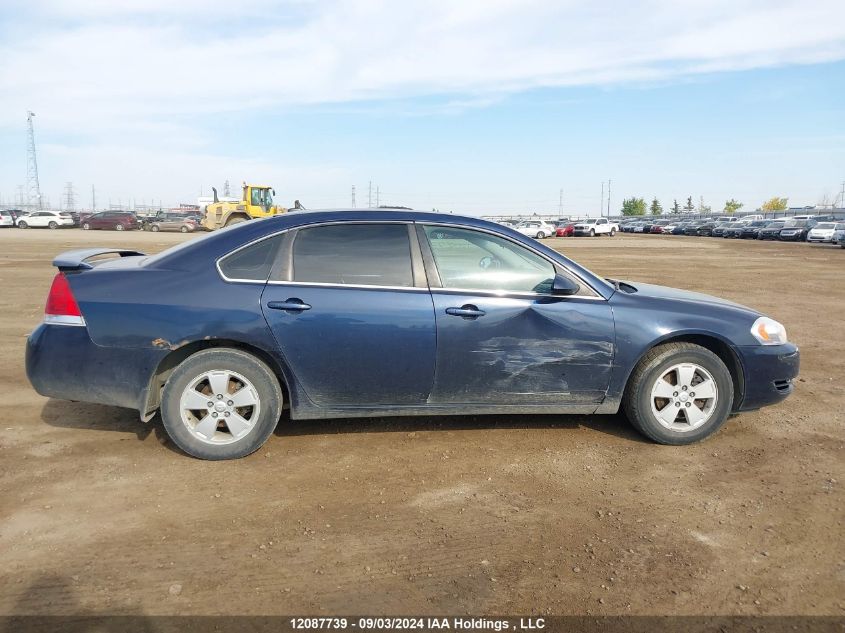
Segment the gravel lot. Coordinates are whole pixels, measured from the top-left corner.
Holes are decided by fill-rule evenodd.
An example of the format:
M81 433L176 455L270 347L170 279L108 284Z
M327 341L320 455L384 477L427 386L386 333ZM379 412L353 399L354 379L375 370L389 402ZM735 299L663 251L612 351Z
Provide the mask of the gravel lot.
M201 462L178 453L166 439L157 419L145 426L131 410L44 399L31 390L23 370L24 337L39 321L52 275L51 258L62 250L94 245L124 245L153 253L187 238L179 234L0 230L0 362L4 368L0 454L0 614L288 614L292 613L431 614L844 614L845 606L843 377L845 373L845 339L841 329L845 299L845 251L831 246L659 236L555 239L548 242L599 273L716 294L757 308L782 321L802 351L802 375L795 394L783 405L735 417L718 435L697 446L671 448L645 442L619 417L496 416L282 422L264 449L243 460L221 463Z

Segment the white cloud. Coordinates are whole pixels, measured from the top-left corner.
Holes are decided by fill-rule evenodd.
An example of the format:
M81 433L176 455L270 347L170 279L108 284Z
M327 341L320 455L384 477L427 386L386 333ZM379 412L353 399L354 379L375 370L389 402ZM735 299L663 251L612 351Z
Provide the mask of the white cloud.
M269 0L216 1L186 0L35 0L7 3L0 16L0 33L19 34L0 38L0 130L19 129L25 109L46 113L37 120L41 129L53 134L72 134L90 148L111 144L116 137L140 151L193 149L201 155L212 154L204 145L206 133L189 123L173 123L174 118L292 106L439 95L448 96L446 106L425 109L444 112L460 107L480 107L508 94L537 87L588 85L663 80L705 73L845 59L845 4L840 0L642 0L612 4L566 0L353 0L276 2Z

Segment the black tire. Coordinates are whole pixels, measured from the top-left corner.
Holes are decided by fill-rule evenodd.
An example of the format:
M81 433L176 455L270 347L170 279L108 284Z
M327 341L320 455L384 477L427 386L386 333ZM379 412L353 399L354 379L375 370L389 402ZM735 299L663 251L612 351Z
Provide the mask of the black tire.
M283 404L283 394L275 374L265 363L248 353L238 350L226 348L216 348L201 351L189 357L178 366L167 380L162 393L161 415L164 426L169 436L178 447L191 456L208 460L223 460L240 458L252 453L262 446L274 431L282 412ZM259 418L245 437L228 444L211 444L200 440L191 433L181 417L180 400L183 392L190 383L203 373L217 370L235 371L250 381L258 393L260 404Z
M241 216L236 216L228 219L224 226L224 227L228 227L245 221L247 220L243 217Z
M535 239L543 239L545 236L545 234L541 231L540 231L536 234Z
M82 224L82 229L85 230L90 230L90 224L86 222Z
M117 231L123 231L125 227L120 223L119 223L115 225L114 229Z
M188 231L188 227L186 226L182 226L180 229L181 233L187 233Z
M633 426L642 434L660 444L673 445L684 445L697 442L713 434L724 424L731 412L733 400L733 381L729 370L717 355L703 347L691 343L680 342L659 345L648 352L639 362L629 378L623 398L623 407L627 417ZM718 396L710 418L699 427L687 432L674 431L663 426L652 411L651 400L651 388L664 372L676 364L686 362L695 363L709 372L716 384Z
M50 221L48 224L48 228L51 229L56 229L58 228L58 224L54 221Z
M591 229L589 235L591 237L595 237L596 234L594 229Z
M150 231L153 232L158 232L160 231L160 227L156 225L151 225L150 227Z
M610 237L614 237L616 233L616 229L615 228L611 228L611 230L609 234Z
M29 225L24 221L19 221L18 224L18 228L25 229L29 228Z

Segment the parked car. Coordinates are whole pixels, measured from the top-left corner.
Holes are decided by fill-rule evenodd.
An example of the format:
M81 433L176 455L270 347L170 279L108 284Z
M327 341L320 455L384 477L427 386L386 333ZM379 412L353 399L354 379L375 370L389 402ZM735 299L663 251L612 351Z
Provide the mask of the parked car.
M636 226L641 223L634 221L630 221L620 225L620 232L633 233Z
M679 223L675 225L675 228L671 231L672 235L686 235L686 230L692 223L684 221Z
M646 233L650 231L650 223L643 221L635 223L633 233Z
M725 231L729 228L736 226L740 224L739 222L722 222L714 225L711 230L710 235L713 237L725 237Z
M670 220L657 220L651 225L650 230L650 234L660 234L664 233L666 226L670 224Z
M786 225L786 220L775 220L769 222L763 227L760 228L757 233L757 239L762 240L778 240L781 229Z
M607 218L590 218L577 222L574 226L574 236L588 236L593 237L603 235L614 236L618 230L618 224L614 222L610 222Z
M537 239L541 239L552 236L556 234L556 228L552 225L544 221L534 220L525 221L517 225L514 229L515 230L523 235Z
M809 232L816 223L814 220L794 220L790 222L787 222L781 230L778 239L785 241L805 241Z
M139 229L141 225L138 219L133 213L116 211L105 211L92 214L87 216L82 219L82 229L87 230L99 229L114 230L118 231Z
M574 223L563 223L565 224L560 224L556 227L555 231L556 237L570 237L574 235Z
M705 225L707 223L703 221L692 221L685 227L684 234L690 236L697 236L699 228Z
M194 232L198 227L198 223L193 219L183 215L177 214L164 214L154 217L143 227L151 232L166 231L179 231L183 233Z
M841 248L845 248L845 228L835 230L832 236L831 242L834 244L838 244Z
M285 214L215 232L153 256L112 248L75 250L61 254L53 262L58 269L48 296L44 322L29 335L26 347L26 374L37 392L47 397L133 408L147 421L157 410L173 443L192 456L215 460L241 457L258 449L273 432L285 408L293 420L400 415L490 414L614 414L621 408L635 427L656 442L675 445L695 443L717 431L731 414L781 402L792 392L800 355L781 324L755 310L710 296L648 284L607 280L516 231L476 218L427 212L353 209Z
M838 230L845 230L845 224L841 223L827 222L821 222L812 227L808 233L806 240L809 242L832 242L834 233Z
M717 225L715 222L709 221L698 225L696 231L696 235L701 236L711 236L713 231Z
M10 210L0 210L0 227L7 227L11 228L15 227L15 223L16 217L14 213Z
M74 219L68 212L50 211L36 211L17 219L17 227L22 229L31 228L46 228L55 229L63 227L70 227L74 226Z
M753 221L737 226L731 228L728 231L731 237L737 237L743 239L756 239L758 235L759 230L771 222L767 220L753 220Z

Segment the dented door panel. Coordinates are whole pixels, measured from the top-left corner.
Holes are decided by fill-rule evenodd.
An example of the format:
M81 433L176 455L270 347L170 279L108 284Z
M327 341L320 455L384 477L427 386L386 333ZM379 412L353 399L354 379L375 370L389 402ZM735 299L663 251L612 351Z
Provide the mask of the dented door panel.
M606 301L576 298L542 297L504 297L463 294L433 290L437 331L437 344L435 384L429 403L564 404L581 404L602 401L608 386L614 351L614 326L612 312ZM464 317L447 314L448 308L476 307L484 315Z

